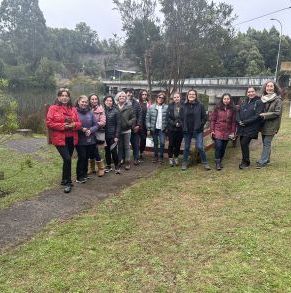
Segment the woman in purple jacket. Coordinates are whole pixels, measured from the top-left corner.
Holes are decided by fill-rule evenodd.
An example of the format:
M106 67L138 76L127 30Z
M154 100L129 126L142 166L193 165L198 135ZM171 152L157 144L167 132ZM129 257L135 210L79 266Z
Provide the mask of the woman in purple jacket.
M84 95L81 95L76 102L76 106L79 118L82 124L82 126L78 133L79 139L76 149L78 154L77 167L76 171L77 175L76 183L85 183L88 178L88 161L89 157L96 157L96 138L95 133L98 128L96 119L92 111L90 110L88 97Z
M235 138L236 126L236 112L235 108L234 103L230 94L224 93L221 98L219 102L215 108L211 116L211 124L210 122L211 130L211 135L213 140L215 144L215 161L217 170L221 170L222 167L221 162L224 156L227 144L229 139Z

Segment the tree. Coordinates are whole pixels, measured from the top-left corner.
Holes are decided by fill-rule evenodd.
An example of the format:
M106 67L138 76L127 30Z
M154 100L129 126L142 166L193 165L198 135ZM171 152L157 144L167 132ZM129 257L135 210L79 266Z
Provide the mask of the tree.
M46 43L47 37L47 30L45 20L43 14L40 9L38 4L38 0L3 0L0 7L0 30L1 32L0 37L5 43L16 60L21 63L30 63L35 67L37 63L45 54Z

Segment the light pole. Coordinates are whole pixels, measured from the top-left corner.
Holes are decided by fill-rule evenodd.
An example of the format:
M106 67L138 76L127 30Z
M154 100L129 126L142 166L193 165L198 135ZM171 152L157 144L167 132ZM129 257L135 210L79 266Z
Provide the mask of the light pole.
M280 53L281 48L282 32L282 25L281 21L275 18L271 18L270 20L277 21L280 25L280 31L279 44L277 58L276 66L275 75L275 80L277 83L278 75L278 69L279 65Z

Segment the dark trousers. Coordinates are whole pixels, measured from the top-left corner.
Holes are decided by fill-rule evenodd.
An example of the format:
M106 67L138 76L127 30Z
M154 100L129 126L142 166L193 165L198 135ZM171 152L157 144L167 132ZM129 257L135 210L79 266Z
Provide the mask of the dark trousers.
M183 132L181 131L169 131L168 133L169 143L168 150L168 154L169 158L172 158L173 156L177 158L178 157L180 153L180 149L183 138Z
M93 153L91 153L89 159L95 159L97 161L101 161L101 158L99 152L98 146L96 143L95 147L96 145L95 154Z
M249 145L251 141L252 139L252 138L245 136L240 136L240 143L242 155L242 162L247 163L245 164L250 164L249 146Z
M62 177L62 181L67 183L71 183L71 159L74 149L74 142L73 137L67 137L65 140L65 146L56 146L57 149L61 156L63 160Z
M130 141L133 152L133 156L134 160L138 160L139 158L139 142L140 138L138 133L134 133L132 130L131 134Z
M215 142L215 159L219 159L222 160L224 156L227 145L228 144L228 140L215 139L214 144Z
M106 165L109 166L111 165L112 159L115 166L116 168L118 165L118 161L117 144L111 151L110 148L112 144L113 146L114 142L114 138L110 138L106 139L105 153Z
M93 145L77 145L76 148L78 156L76 172L77 174L77 180L79 180L87 177L88 169L88 160L91 156L94 158L95 158L96 150L96 144L91 144Z
M143 129L139 132L140 142L140 154L143 154L144 150L145 152L146 144L147 132L146 128L144 129Z

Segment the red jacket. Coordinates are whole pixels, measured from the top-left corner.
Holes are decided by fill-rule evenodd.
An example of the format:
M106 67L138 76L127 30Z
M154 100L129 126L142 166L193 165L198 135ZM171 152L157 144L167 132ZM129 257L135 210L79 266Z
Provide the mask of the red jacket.
M74 130L69 130L72 135L74 139L74 145L78 144L78 131L81 127L81 123L78 116L76 109L73 107L69 107L61 105L53 105L49 107L49 109L46 118L46 124L49 131L50 140L53 145L60 146L65 146L65 139L68 133L68 130L65 130L65 118L70 117L75 124Z
M211 116L211 122L210 124L211 132L215 132L214 133L215 138L223 140L228 140L230 134L235 134L236 130L236 111L230 108L222 109L218 109L216 108L213 112Z

